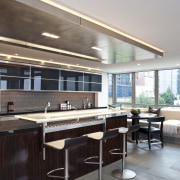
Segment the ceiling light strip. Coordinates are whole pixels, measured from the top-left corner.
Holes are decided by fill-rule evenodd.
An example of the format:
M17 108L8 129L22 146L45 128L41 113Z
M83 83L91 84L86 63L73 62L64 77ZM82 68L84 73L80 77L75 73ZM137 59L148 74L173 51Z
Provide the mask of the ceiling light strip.
M0 36L0 40L3 41L17 44L25 46L33 47L35 48L42 49L55 52L64 54L73 56L78 57L89 59L98 61L102 61L102 59L95 57L89 56L82 54L72 52L63 50L61 49L54 48L41 45L28 42L23 41L10 38Z
M98 68L94 68L83 66L70 64L57 62L53 61L50 61L42 59L32 58L21 56L6 54L0 53L0 56L5 57L9 58L7 59L10 60L10 58L19 59L30 61L40 62L40 63L44 62L42 63L54 64L58 65L71 67L85 69L97 71L102 71L102 69Z
M90 48L100 51L102 51L102 49L94 46Z
M57 39L60 37L58 36L53 34L47 33L49 32L45 32L43 33L42 34L42 35L48 37L52 38Z
M70 13L74 15L78 16L91 22L107 29L117 33L126 37L127 38L131 39L137 42L147 46L153 49L163 53L165 51L161 49L150 44L146 42L136 38L132 36L120 31L105 24L94 19L84 15L80 13L66 7L62 5L52 1L53 0L39 0L41 1L55 7Z

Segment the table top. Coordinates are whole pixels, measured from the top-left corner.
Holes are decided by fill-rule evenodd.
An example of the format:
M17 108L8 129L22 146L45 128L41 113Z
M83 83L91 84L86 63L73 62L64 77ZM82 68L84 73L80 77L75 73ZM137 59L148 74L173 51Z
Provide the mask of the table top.
M151 113L141 113L138 115L133 115L130 113L131 114L127 114L127 118L132 119L145 119L155 117L158 115Z

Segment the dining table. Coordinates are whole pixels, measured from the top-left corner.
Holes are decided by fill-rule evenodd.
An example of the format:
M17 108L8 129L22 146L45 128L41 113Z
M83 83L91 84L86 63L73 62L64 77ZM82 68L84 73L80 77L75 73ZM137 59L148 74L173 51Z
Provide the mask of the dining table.
M145 120L149 118L156 117L157 115L158 114L150 113L141 113L137 115L132 115L134 114L130 113L128 115L127 113L127 118L130 119L132 119L132 125L134 125L139 124L140 120ZM136 140L136 133L134 133L136 132L132 133L132 140Z

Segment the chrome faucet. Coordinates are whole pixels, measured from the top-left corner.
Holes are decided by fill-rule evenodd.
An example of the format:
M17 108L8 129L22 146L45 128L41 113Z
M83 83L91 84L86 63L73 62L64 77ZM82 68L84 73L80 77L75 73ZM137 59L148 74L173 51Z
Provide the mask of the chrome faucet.
M86 96L83 101L83 107L85 110L88 106L88 98Z
M47 102L46 106L45 107L45 114L47 114L47 110L49 106L50 108L50 102Z

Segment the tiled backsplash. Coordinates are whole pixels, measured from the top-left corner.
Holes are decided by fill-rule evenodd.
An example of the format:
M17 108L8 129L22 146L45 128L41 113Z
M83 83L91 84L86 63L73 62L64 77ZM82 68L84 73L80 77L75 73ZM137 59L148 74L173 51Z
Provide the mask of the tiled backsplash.
M7 113L7 103L10 102L14 102L14 112L18 112L37 111L44 111L45 105L46 107L47 102L51 102L51 106L47 109L52 110L59 110L59 104L64 102L68 100L70 103L72 107L78 108L82 108L83 106L83 100L87 97L90 103L92 103L92 106L97 106L96 103L97 94L92 92L55 92L35 91L25 91L8 90L4 91L1 91L0 94L1 105L0 112L3 113Z

